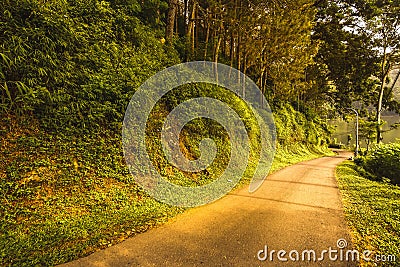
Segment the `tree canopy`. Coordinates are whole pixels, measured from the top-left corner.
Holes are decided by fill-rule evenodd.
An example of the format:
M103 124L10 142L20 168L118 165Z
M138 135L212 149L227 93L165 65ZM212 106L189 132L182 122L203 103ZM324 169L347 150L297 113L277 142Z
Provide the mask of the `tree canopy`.
M204 60L224 63L240 70L256 82L272 104L287 101L322 111L328 102L334 108L349 107L356 100L366 107L374 105L376 121L379 125L381 110L386 109L399 112L400 106L394 95L396 89L390 79L399 67L400 14L398 1L298 0L273 1L247 0L153 0L149 1L129 0L80 0L64 1L6 0L0 8L1 16L0 30L4 33L0 38L0 107L2 113L19 114L32 114L43 119L43 123L51 127L68 127L119 124L130 96L147 77L161 69L183 61Z

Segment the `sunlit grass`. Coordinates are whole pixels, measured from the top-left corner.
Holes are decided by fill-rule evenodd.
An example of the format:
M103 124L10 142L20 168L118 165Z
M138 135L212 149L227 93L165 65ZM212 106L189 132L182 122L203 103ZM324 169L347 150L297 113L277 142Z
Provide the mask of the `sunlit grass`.
M376 255L396 255L397 261L392 263L386 262L371 262L361 261L362 266L400 266L400 188L389 183L373 181L367 179L361 176L357 171L357 166L352 162L345 162L338 167L336 172L340 190L343 198L345 213L352 234L355 247L358 251L370 250Z

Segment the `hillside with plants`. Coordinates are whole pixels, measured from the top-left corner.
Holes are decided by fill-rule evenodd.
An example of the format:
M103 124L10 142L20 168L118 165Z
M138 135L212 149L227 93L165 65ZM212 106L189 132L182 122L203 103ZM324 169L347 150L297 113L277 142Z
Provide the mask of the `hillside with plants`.
M164 204L153 199L138 185L130 174L124 158L121 133L125 112L131 98L142 83L161 70L188 61L210 61L227 65L240 70L257 84L272 108L277 134L276 153L272 171L297 162L326 154L331 132L325 120L331 110L346 106L354 100L359 100L358 93L376 87L362 99L366 105L374 102L378 95L377 80L370 81L369 76L379 73L379 55L360 58L358 53L368 54L369 46L355 52L345 45L344 39L359 42L362 37L343 33L332 15L337 7L334 1L273 1L245 0L226 1L168 0L70 0L4 0L0 8L0 148L0 188L2 195L0 202L0 263L6 266L51 266L78 258L164 223L186 209ZM198 173L184 172L173 167L162 152L159 131L164 118L181 102L192 97L211 96L237 108L239 114L247 114L246 106L239 100L246 95L246 88L238 95L229 95L222 89L199 85L179 88L163 98L151 114L152 122L147 125L148 147L157 170L172 182L187 186L199 186L210 182L226 168L230 146L227 136L218 124L202 119L194 120L184 128L180 137L181 149L187 158L196 159L199 155L198 142L204 138L213 138L220 148L213 166ZM349 55L364 62L352 62L364 70L362 80L341 72ZM243 118L252 143L252 150L256 155L260 146L257 130L252 127L255 118ZM252 154L241 185L248 183L258 159ZM382 105L398 112L398 103L387 93ZM330 56L341 50L343 62L334 60Z

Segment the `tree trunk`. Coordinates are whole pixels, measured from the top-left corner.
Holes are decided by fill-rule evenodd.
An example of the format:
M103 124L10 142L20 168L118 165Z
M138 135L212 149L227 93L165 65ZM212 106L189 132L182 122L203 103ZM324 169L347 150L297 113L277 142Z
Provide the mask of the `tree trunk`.
M237 54L237 68L240 72L241 70L241 43L240 45L241 40L240 35L240 31L238 34L238 35L237 52L236 50ZM238 77L238 84L240 84L241 78L239 74Z
M208 10L207 8L206 12L207 16L206 14L206 20L205 22L207 26L205 43L204 54L204 61L208 60L207 59L208 50L208 46L210 34L210 24L208 20L209 19Z
M217 43L215 44L215 48L214 61L216 64L218 63L219 55L220 50L222 41L223 39L224 29L222 21L222 18L221 21L217 30Z
M194 56L196 57L197 53L198 44L199 32L199 15L198 8L194 8L194 19L195 21L193 25L193 34L192 51ZM195 3L196 5L196 2Z
M235 44L235 40L234 35L232 30L231 34L230 49L230 67L233 68L234 56Z
M242 89L242 96L244 100L246 96L246 89L245 84L246 79L245 78L247 70L247 54L244 55L243 72Z
M396 76L390 89L386 95L387 95L389 98L392 93L396 85L398 80L399 80L400 76L400 70L399 70Z
M175 22L176 12L178 1L179 0L169 0L168 4L169 6L167 17L166 30L165 37L166 41L168 44L172 44L173 36L174 32L174 28Z
M381 143L382 137L381 130L382 132L381 125L381 118L382 106L384 90L384 82L381 82L380 90L379 95L378 103L377 108L377 116L376 120L377 124L377 144Z
M188 26L189 10L189 5L188 0L184 0L184 17L185 31L185 35L187 34L188 30Z
M377 108L377 116L376 120L377 124L377 144L381 144L382 139L381 116L383 107L383 102L386 79L390 71L390 66L386 67L387 63L387 62L386 47L384 50L384 56L382 60L382 72L379 96Z
M214 61L215 65L215 75L217 83L219 82L218 71L217 67L218 69L219 52L222 40L222 37L218 35L218 40L216 44L215 51Z
M189 51L190 48L190 55L187 55L186 61L188 61L193 57L195 48L195 21L196 5L197 5L195 1L193 1L193 4L191 14L189 20L189 24L187 33L187 37L188 43L187 42L188 47L187 47Z

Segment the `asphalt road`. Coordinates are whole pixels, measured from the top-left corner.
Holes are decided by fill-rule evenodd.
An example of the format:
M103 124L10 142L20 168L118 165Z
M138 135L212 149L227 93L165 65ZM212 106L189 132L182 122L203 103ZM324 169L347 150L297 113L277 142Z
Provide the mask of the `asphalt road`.
M214 203L201 207L192 209L165 225L134 237L114 246L69 263L63 266L229 266L355 266L354 262L346 260L346 251L351 248L351 241L344 217L340 195L334 174L335 166L352 155L343 152L338 156L317 159L288 167L269 176L260 189L249 195L247 187L232 193ZM347 246L336 244L339 239L347 240ZM315 257L311 250L315 251Z

